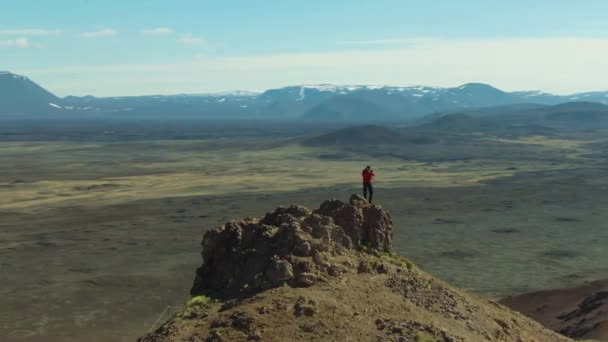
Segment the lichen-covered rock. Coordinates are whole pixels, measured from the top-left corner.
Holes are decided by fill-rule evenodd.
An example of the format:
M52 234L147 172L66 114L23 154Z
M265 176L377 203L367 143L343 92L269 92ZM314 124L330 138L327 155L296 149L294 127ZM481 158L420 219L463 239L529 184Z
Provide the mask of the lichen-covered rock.
M362 241L369 247L375 250L390 252L392 249L392 221L386 210L378 206L369 206L363 208L363 212L364 220L362 228Z
M293 269L292 264L285 260L278 259L272 261L267 269L265 274L268 280L273 284L278 284L282 282L286 282L290 280L294 277Z
M391 252L392 223L389 213L380 206L368 203L362 196L352 195L348 203L333 199L323 202L317 211L311 211L301 206L280 207L261 218L248 218L241 220L232 220L224 225L206 232L202 242L203 265L197 269L196 276L191 294L212 294L219 297L233 297L286 284L293 286L307 287L312 285L317 281L338 276L349 270L345 267L338 267L327 260L352 253ZM353 267L353 272L358 271Z
M392 221L389 213L380 206L371 204L363 197L357 194L351 196L348 205L338 200L329 200L322 203L320 208L314 212L332 218L338 226L342 227L347 236L350 238L355 247L364 246L372 250L387 252L392 251Z
M298 218L306 216L310 214L310 210L302 206L296 205L292 205L286 208L282 207L277 208L274 212L266 214L262 221L264 224L274 225L278 226L283 223L292 223Z
M314 274L305 272L304 272L297 274L297 280L296 285L303 287L308 287L312 286L315 282L316 278Z

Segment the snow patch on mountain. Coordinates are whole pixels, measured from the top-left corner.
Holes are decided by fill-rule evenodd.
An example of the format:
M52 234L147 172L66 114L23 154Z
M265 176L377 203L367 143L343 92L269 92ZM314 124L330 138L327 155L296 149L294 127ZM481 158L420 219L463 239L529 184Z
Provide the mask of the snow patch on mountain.
M534 91L520 92L515 92L517 93L524 97L528 97L547 96L552 96L552 94L538 90L532 90Z
M300 101L304 100L305 96L305 87L301 87L299 92L299 96L296 100L296 101Z

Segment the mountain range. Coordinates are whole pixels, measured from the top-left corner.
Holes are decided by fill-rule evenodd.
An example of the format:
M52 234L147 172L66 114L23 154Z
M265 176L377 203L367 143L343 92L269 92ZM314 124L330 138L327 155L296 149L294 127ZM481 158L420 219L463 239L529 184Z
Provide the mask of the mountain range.
M62 116L79 117L124 117L157 118L185 117L215 119L261 118L290 119L300 118L315 121L399 121L417 119L432 114L518 104L554 105L581 101L608 104L608 91L589 92L563 96L537 91L506 92L483 83L469 83L458 87L448 88L421 86L400 87L363 85L343 86L325 84L290 86L257 93L239 91L222 93L136 96L114 97L70 96L59 98L26 77L5 71L0 73L0 117Z

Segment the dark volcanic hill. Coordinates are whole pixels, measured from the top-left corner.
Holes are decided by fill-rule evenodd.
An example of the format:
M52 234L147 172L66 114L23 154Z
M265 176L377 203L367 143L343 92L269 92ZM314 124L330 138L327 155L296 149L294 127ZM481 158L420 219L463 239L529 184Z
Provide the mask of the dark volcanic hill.
M206 232L202 242L203 265L197 269L191 299L156 330L140 338L139 342L178 341L404 341L426 342L505 341L565 342L571 340L545 328L536 322L497 303L454 288L420 270L408 260L392 252L393 229L390 214L381 206L369 203L359 195L353 195L348 203L333 199L324 202L314 212L300 206L281 207L262 217L233 220L224 225Z
M583 285L571 288L541 291L506 298L500 302L538 321L548 328L576 339L594 339L608 342L608 280L588 282Z
M440 137L448 135L470 135L475 133L498 136L511 136L509 137L532 135L538 135L549 136L555 134L556 129L542 124L542 120L530 119L522 119L515 116L510 116L514 113L507 113L497 116L491 115L486 117L482 116L473 116L463 113L458 113L442 116L428 123L416 126L410 126L403 131L410 132L420 135L425 135L429 138L435 136ZM475 111L472 115L479 114L479 111Z
M540 111L544 116L545 119L553 121L557 121L566 123L570 122L587 123L608 122L608 106L603 104L590 102L567 102L569 103L560 104Z
M405 137L398 132L382 126L374 125L365 125L341 129L304 140L301 144L308 146L347 146L370 145L397 144L405 141Z
M526 130L540 134L549 134L556 128L583 129L608 126L608 106L600 103L586 102L569 102L556 105L547 106L528 104L523 104L481 108L455 112L439 113L431 115L426 118L427 123L417 126L422 130L429 130L451 132L482 131L486 133L494 133L498 131L519 130Z
M487 126L482 119L476 118L463 113L459 113L455 114L450 114L439 118L427 124L416 127L419 130L446 133L470 133L481 130L485 126Z
M0 72L0 115L44 114L51 112L58 108L52 106L61 100L45 89L41 87L26 77L6 72Z

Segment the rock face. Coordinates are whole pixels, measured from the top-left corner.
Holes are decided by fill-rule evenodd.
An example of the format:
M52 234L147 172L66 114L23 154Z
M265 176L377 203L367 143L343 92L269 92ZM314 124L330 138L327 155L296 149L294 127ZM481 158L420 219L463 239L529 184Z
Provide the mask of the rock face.
M293 287L308 287L319 281L324 281L327 277L341 274L348 268L356 267L340 257L355 253L391 252L392 222L389 213L380 206L368 203L364 198L358 195L352 195L348 204L334 199L323 202L319 209L312 211L300 206L280 207L261 218L249 218L231 221L206 233L202 242L203 265L197 270L194 284L191 290L192 294L212 294L217 297L226 298L234 297L287 284Z

